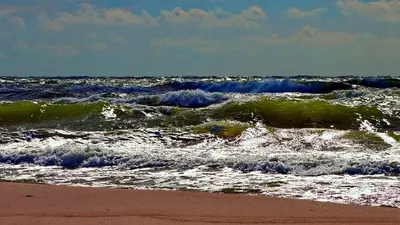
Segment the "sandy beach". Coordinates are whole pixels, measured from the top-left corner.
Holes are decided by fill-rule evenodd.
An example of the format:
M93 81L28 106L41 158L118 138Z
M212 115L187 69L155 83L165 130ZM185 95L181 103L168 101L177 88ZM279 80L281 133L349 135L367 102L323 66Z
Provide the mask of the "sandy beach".
M217 224L335 224L391 224L396 225L400 224L400 209L381 207L368 207L353 205L346 205L299 200L272 198L271 197L187 192L169 191L146 191L93 188L66 187L46 185L6 183L0 183L0 225L28 225L79 224L83 225L106 224L119 225L138 224L142 225L171 224L190 224L194 225Z

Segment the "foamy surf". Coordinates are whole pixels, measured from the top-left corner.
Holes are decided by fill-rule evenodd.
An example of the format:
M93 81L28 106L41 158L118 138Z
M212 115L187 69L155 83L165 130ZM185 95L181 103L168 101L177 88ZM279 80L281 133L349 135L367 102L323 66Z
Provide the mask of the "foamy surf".
M399 119L397 82L390 78L332 78L298 77L293 79L281 78L130 78L73 79L39 78L20 79L16 78L3 78L0 83L0 179L6 181L35 182L64 185L146 189L190 190L215 192L255 194L368 205L400 207L400 190L398 185L400 172Z

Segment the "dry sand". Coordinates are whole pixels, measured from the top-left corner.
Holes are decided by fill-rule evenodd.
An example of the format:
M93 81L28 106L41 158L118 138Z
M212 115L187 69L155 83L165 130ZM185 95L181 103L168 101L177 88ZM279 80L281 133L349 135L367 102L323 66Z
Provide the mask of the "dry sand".
M187 192L145 191L110 189L64 187L45 185L4 183L0 183L0 225L63 225L67 224L92 225L102 224L111 225L178 225L182 224L195 225L216 224L220 225L235 224L349 224L369 225L374 224L384 225L388 224L400 225L400 209L380 207L367 207L352 205L346 205L298 200L283 199L259 196L215 194Z

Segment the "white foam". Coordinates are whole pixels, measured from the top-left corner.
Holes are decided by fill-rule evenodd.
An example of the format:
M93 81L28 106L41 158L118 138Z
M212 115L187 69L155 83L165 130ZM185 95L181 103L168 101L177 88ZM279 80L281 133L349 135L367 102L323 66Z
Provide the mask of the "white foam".
M0 154L7 154L13 156L33 155L50 157L56 154L63 157L85 153L117 159L123 159L117 167L88 168L64 170L60 167L47 167L35 165L1 165L0 176L7 179L41 179L48 183L75 185L75 184L114 187L155 188L178 189L187 187L209 191L216 191L229 187L236 187L244 189L260 189L262 193L273 196L296 197L311 199L362 204L387 204L399 206L400 190L398 185L399 179L392 176L361 176L331 175L336 171L341 171L353 164L368 165L375 162L400 162L400 149L388 135L378 133L387 143L391 143L394 147L379 151L367 150L363 147L338 139L346 131L306 129L278 129L271 132L259 123L253 128L249 128L236 140L232 142L216 138L211 138L210 135L198 136L187 134L177 134L173 136L165 132L161 137L153 133L158 130L143 129L135 131L120 131L118 135L112 135L101 132L81 132L84 137L72 139L57 137L16 142L0 145ZM277 162L292 168L291 174L265 174L260 171L251 170L251 164L262 166ZM170 166L158 171L156 166L133 169L132 165L139 165L148 163L161 164L167 162ZM245 173L229 165L239 164L246 163L252 172ZM199 139L193 143L187 144L178 138ZM218 165L220 169L209 169L208 165ZM310 168L304 169L303 164L310 165ZM278 187L273 182L282 182ZM64 176L58 176L61 172Z
M103 108L101 113L103 117L107 120L109 120L116 119L117 117L116 112L115 114L114 109L113 107L109 105L105 105Z

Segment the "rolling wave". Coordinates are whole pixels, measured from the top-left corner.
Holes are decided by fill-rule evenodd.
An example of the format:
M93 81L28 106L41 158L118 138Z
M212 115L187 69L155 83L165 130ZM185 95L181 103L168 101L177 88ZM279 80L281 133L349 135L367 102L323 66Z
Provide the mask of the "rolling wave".
M364 78L362 79L354 79L349 81L349 83L361 85L366 87L370 87L383 89L390 88L399 88L400 86L400 80L396 78Z
M342 90L351 89L351 86L343 83L314 82L303 83L292 81L289 79L285 79L283 80L270 80L262 81L244 82L246 83L238 82L223 82L219 83L207 82L175 82L171 84L171 87L178 90L189 89L198 89L209 92L236 93L276 93L289 92L312 93L327 93L331 92L335 90Z
M197 108L202 107L208 106L214 104L223 102L227 100L228 98L227 97L223 95L218 93L208 94L203 91L197 90L193 91L183 91L169 92L161 96L160 100L161 104L165 105L169 105L181 107Z
M79 129L85 129L85 124L92 129L113 129L135 127L170 127L181 128L187 126L198 126L206 121L219 120L227 120L248 123L259 121L268 126L283 128L324 128L347 129L358 129L365 120L377 128L385 130L396 129L400 126L400 121L397 116L388 114L376 107L362 106L347 106L339 104L333 104L320 100L293 100L282 98L261 97L251 101L240 102L232 101L210 108L201 108L208 105L225 102L227 98L218 93L209 93L198 91L184 91L172 92L159 96L141 96L136 98L123 100L119 99L114 100L124 104L112 104L102 101L98 101L87 103L68 102L68 99L58 100L57 104L52 103L24 101L0 104L0 126L6 127L18 125L30 127L34 124L47 128L62 127L66 126L73 130L71 124L77 124ZM179 106L165 111L166 106ZM136 104L126 104L127 102ZM140 103L145 104L141 107Z
M59 104L70 104L83 103L106 102L113 104L138 104L150 106L172 106L190 108L197 108L206 107L215 104L221 103L229 99L221 93L209 93L199 90L183 90L181 91L174 91L168 92L164 94L158 95L140 95L136 97L121 98L113 97L104 97L100 95L93 95L89 97L85 98L59 98L52 103Z
M32 102L26 101L19 102L11 103L6 103L0 104L0 125L11 125L33 123L49 121L55 121L62 122L63 120L74 119L74 120L87 118L93 115L99 115L105 107L105 103L81 104L60 105L41 103Z
M22 79L14 78L5 79L0 82L0 100L9 101L34 100L52 100L65 97L78 98L87 98L94 95L98 95L107 98L110 94L141 95L158 95L165 94L171 91L196 90L201 90L207 92L255 94L253 93L291 93L289 92L316 94L325 94L340 90L351 90L362 87L370 87L383 89L400 87L400 80L393 78L364 78L354 79L333 78L329 81L321 79L311 78L286 78L282 79L270 78L268 79L256 78L244 80L243 78L230 78L231 80L196 78L187 78L176 78L154 79L148 78L143 80L131 78L119 79L115 78L91 79L74 79L70 78L50 79ZM358 84L358 88L353 86Z

